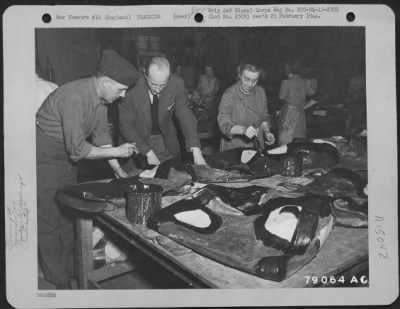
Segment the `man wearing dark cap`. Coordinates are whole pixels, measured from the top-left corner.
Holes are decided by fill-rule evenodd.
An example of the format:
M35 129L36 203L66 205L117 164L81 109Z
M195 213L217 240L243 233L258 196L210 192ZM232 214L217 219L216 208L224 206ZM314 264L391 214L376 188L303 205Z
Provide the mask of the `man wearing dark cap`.
M180 146L172 117L174 112L179 122L185 139L185 145L187 150L193 152L194 164L206 164L200 148L200 143L197 131L197 122L188 105L184 90L184 84L182 79L170 73L170 66L168 60L163 57L154 57L149 63L146 69L144 77L138 81L135 87L130 90L119 106L120 133L124 141L136 143L140 153L146 156L148 164L153 165L158 165L162 162L173 157L180 157ZM128 162L126 169L132 168Z
M112 147L112 141L108 131L107 106L120 97L124 97L127 90L140 76L136 69L126 60L122 58L112 50L104 50L98 69L97 76L73 81L63 85L48 96L39 109L36 115L36 139L37 159L38 233L39 261L45 278L59 289L65 289L69 287L70 276L73 272L73 263L74 237L73 222L64 209L55 202L55 193L64 186L73 184L77 182L76 162L82 159L109 159L109 163L115 173L116 177L128 177L121 168L116 158L125 158L131 156L136 151L136 146L131 143L126 143L116 147ZM86 141L91 136L91 142Z

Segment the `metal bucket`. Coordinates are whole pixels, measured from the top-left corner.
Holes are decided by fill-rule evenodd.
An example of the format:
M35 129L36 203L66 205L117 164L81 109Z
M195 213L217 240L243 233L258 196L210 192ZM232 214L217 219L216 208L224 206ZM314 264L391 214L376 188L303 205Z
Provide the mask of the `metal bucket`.
M161 209L161 196L163 189L160 185L142 184L136 184L127 185L126 192L126 213L128 221L132 223L142 225L146 225L148 220L153 213Z
M298 177L302 176L303 166L303 158L301 154L297 155L293 155L295 156L287 155L283 155L283 157L281 160L281 175L291 177Z

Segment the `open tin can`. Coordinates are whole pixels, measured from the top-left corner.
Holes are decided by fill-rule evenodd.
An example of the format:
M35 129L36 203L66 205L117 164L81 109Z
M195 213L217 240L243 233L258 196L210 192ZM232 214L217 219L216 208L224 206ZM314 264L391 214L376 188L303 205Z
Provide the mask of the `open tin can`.
M148 220L153 213L161 209L161 197L163 189L162 187L158 185L135 183L127 186L125 190L126 194L126 212L127 218L129 222L141 225L146 225Z

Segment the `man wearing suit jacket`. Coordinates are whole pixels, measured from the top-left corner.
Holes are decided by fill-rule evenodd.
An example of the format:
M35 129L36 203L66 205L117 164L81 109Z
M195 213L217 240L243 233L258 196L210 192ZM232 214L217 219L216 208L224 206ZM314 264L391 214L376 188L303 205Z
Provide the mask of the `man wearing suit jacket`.
M162 56L152 58L145 71L144 77L139 80L134 88L130 89L119 106L120 135L125 142L134 142L141 153L146 156L148 164L153 165L158 165L162 162L173 157L180 157L180 147L172 117L174 112L175 113L182 129L185 140L186 150L193 152L194 164L206 164L200 148L200 141L197 132L197 123L195 118L188 106L186 96L184 92L184 84L182 79L170 73L170 66L168 60Z

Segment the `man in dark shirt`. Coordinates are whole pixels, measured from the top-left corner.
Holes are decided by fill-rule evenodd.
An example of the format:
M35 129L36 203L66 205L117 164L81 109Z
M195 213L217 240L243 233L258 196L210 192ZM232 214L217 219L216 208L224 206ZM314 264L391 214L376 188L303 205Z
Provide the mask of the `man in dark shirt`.
M76 162L82 159L109 159L109 163L115 173L116 177L127 177L126 173L122 170L116 158L123 158L131 156L136 151L136 146L131 143L126 143L116 147L112 147L112 141L108 131L107 110L106 105L125 95L128 88L139 78L139 74L130 63L111 50L105 50L102 55L97 76L73 81L62 86L49 95L39 109L36 115L37 178L38 214L38 235L39 261L46 279L56 285L57 289L64 289L69 287L70 278L73 273L73 247L74 238L73 221L55 201L55 193L64 186L76 183ZM87 140L88 136L92 138L91 144Z
M146 156L148 164L157 165L166 160L173 157L180 157L180 147L175 126L172 117L175 113L182 129L185 140L186 150L193 152L194 164L206 164L200 148L200 142L197 131L197 123L195 118L188 106L187 98L185 94L183 81L180 77L170 74L170 66L168 60L163 57L154 57L147 66L145 76L137 82L136 86L129 91L119 106L120 131L123 140L127 142L132 142L136 143L139 150L142 154Z
M351 77L349 84L345 101L348 112L346 122L346 133L348 136L361 134L360 133L368 128L366 122L367 118L366 111L366 101L365 80L365 76L361 74Z

